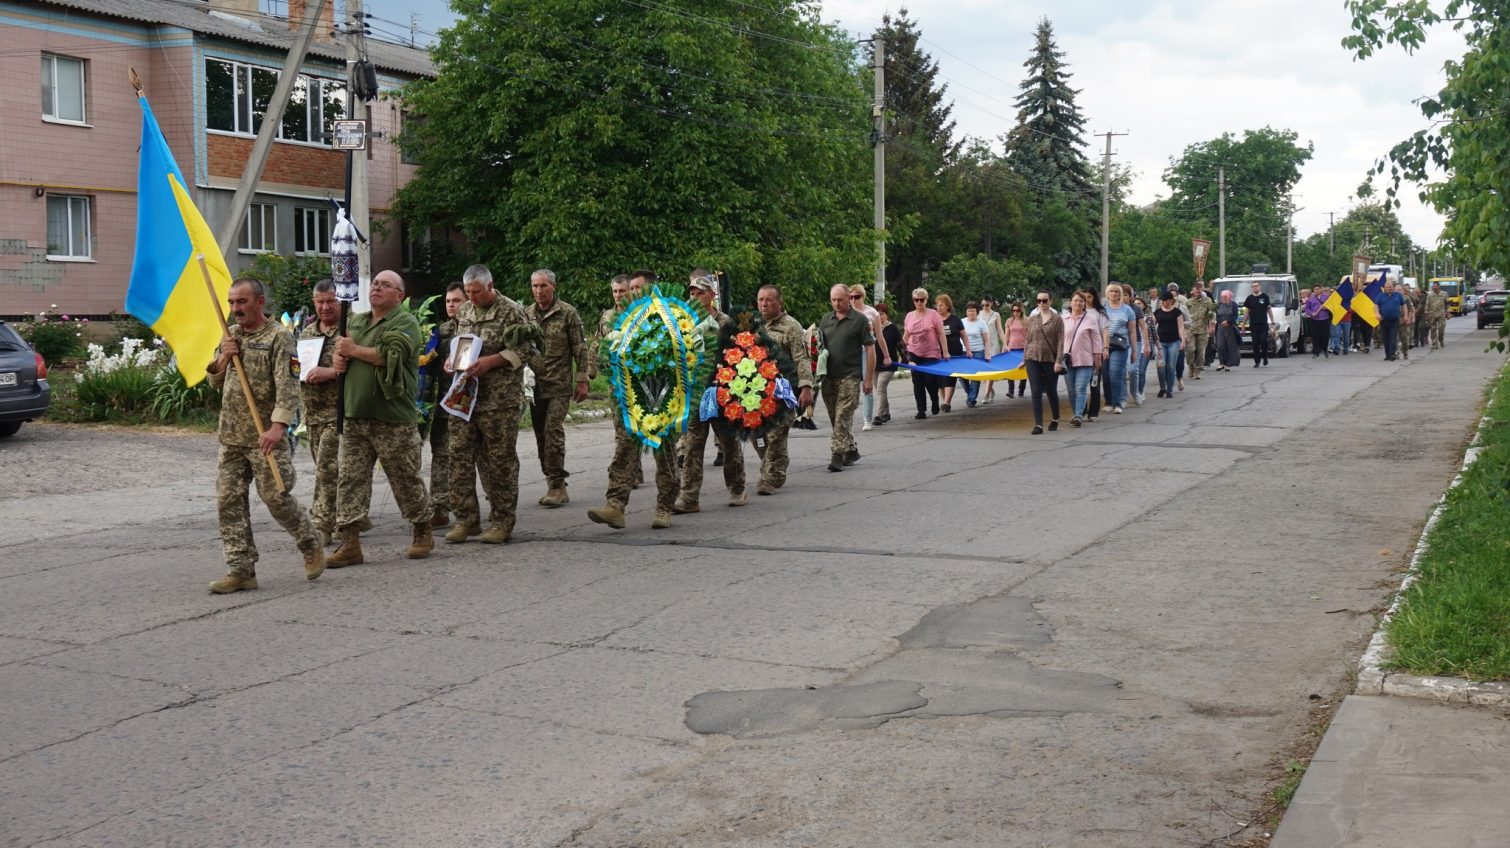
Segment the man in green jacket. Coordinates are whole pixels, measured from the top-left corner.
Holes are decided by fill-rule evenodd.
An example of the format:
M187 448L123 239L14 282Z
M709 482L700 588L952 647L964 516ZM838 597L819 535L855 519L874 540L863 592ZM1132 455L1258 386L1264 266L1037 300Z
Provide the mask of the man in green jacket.
M360 522L370 497L374 462L380 460L403 516L413 529L413 539L406 555L412 559L428 557L433 548L430 499L419 474L422 444L417 427L418 360L422 339L417 318L398 307L405 297L404 280L393 271L382 271L374 277L371 288L372 312L352 315L347 321L347 333L336 341L335 368L345 376L343 397L346 415L341 440L336 522L341 535L341 546L325 560L327 567L336 568L364 562L360 541Z

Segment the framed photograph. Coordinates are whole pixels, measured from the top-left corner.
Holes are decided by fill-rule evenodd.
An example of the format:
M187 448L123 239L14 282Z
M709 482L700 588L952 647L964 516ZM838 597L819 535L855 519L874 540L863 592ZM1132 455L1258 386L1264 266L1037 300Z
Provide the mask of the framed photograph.
M482 342L477 336L469 334L463 334L452 338L450 351L447 360L447 370L454 372L461 372L475 364L481 354Z

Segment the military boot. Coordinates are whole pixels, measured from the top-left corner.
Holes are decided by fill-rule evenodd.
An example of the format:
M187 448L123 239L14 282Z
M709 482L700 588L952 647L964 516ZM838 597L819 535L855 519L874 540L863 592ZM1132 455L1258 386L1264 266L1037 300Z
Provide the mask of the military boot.
M554 508L562 506L569 502L569 498L564 484L556 484L551 486L547 494L543 496L539 500L539 505L550 508Z
M317 546L310 550L302 551L306 579L313 581L322 574L326 567L323 547Z
M364 516L359 523L359 532L368 532L373 528L373 524L369 516Z
M673 510L669 510L659 507L656 510L651 526L654 529L665 529L671 527L672 515Z
M209 591L216 594L223 594L246 590L256 590L258 586L255 575L239 575L232 572L209 584Z
M445 542L454 544L466 542L469 537L478 536L482 531L480 527L475 523L461 523L459 520L444 536Z
M621 508L612 504L588 509L588 516L593 522L607 525L615 529L624 529L626 525L624 513Z
M507 542L511 536L511 531L501 525L493 524L485 531L478 536L478 541L487 544L501 544Z
M438 509L434 511L429 523L432 528L440 528L448 526L451 523L448 511Z
M700 512L700 505L694 502L690 502L682 498L678 497L673 504L670 511L676 514L690 514Z
M364 557L361 545L359 524L341 528L341 542L336 551L325 557L325 568L335 569L364 563Z
M434 548L433 532L430 522L422 521L413 525L413 539L407 551L407 558L412 559L420 559L428 557Z
M744 506L747 502L747 494L746 490L742 489L735 491L731 489L728 505L732 507L737 507Z

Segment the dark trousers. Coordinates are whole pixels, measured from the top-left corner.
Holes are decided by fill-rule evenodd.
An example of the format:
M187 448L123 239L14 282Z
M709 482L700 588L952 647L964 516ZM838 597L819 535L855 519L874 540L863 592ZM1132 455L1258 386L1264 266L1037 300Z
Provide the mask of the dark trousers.
M1261 362L1268 364L1267 343L1269 329L1266 324L1256 324L1251 326L1252 346L1252 355L1255 366Z
M1313 356L1319 356L1329 350L1330 334L1330 320L1320 318L1312 319L1307 319L1311 339Z
M1372 345L1373 333L1373 328L1365 321L1359 319L1354 321L1353 335L1355 340L1365 351L1370 349Z
M1032 395L1032 403L1035 425L1043 426L1043 399L1047 394L1052 419L1057 421L1060 417L1059 398L1057 390L1058 375L1054 370L1054 363L1046 361L1025 360L1025 366Z
M1397 354L1399 318L1381 318L1378 329L1382 336L1382 341L1386 358L1393 359Z
M939 392L940 382L951 378L941 378L914 370L910 373L916 406L919 413L927 412L927 404L931 403L932 412L937 413L939 409ZM911 355L910 360L919 364L930 364L940 361L940 359Z

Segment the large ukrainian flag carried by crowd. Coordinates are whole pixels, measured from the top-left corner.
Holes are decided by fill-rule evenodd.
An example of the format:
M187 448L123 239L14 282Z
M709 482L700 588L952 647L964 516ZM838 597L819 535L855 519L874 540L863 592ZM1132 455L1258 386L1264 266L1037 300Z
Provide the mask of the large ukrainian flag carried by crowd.
M225 260L209 228L189 196L187 186L145 97L138 97L143 111L138 188L138 215L135 256L125 305L128 312L152 328L173 350L178 369L190 387L202 379L220 343L221 329L215 316L216 302L227 299L231 279ZM200 253L205 258L212 284L207 287L198 262Z

